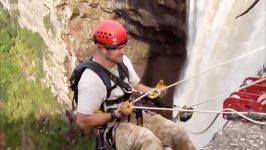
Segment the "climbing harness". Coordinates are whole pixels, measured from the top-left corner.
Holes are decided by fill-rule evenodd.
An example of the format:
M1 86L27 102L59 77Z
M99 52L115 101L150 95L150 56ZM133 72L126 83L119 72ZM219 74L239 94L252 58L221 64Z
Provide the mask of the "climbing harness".
M85 70L86 69L90 69L93 71L100 77L104 84L106 88L107 94L106 99L102 104L100 108L100 111L105 112L111 112L115 110L109 107L126 101L130 98L133 93L133 87L124 81L124 79L129 79L129 73L127 68L125 64L122 62L117 65L119 77L116 76L100 65L91 58L82 62L78 65L75 68L69 80L70 80L71 88L74 92L74 95L72 105L73 110L75 108L74 106L78 101L78 84L82 75ZM107 127L107 125L104 126L100 128L97 128L96 143L97 141L97 150L106 150L105 140L104 139L113 147L114 147L112 134L113 127ZM117 87L118 86L123 90L124 94L124 96L114 100L109 100L109 96L110 96L112 90ZM118 122L123 120L127 121L129 117L125 118L126 117L116 120ZM111 84L111 81L113 81L114 85ZM125 108L123 111L127 111Z
M104 128L97 128L96 133L96 144L97 142L96 146L96 150L106 150L107 148L105 144L104 145L104 140L103 135L104 137L104 130L105 132Z
M127 94L130 94L130 92L132 88L129 84L125 83L122 79L129 78L129 73L127 68L123 62L119 63L118 66L119 78L114 75L107 70L96 62L92 60L93 58L86 60L77 65L73 71L71 76L69 80L70 82L70 87L71 89L74 93L72 104L72 109L76 108L75 107L75 103L76 105L78 101L78 84L83 73L87 68L92 70L93 71L100 77L104 84L106 88L107 94L106 99L108 99L111 93L111 92L116 86L117 85L121 87L125 90ZM114 86L110 85L112 80L115 84ZM114 101L112 100L112 102L116 102Z

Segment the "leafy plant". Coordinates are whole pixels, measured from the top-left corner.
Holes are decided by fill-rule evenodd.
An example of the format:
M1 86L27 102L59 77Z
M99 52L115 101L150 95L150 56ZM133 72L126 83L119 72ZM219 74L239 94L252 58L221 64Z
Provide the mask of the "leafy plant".
M89 139L86 137L82 137L77 133L75 144L69 142L66 135L71 128L66 120L62 116L64 110L63 106L59 104L51 92L49 88L42 86L41 81L44 76L42 61L45 55L47 47L38 33L34 33L26 29L23 29L17 26L16 19L8 14L9 13L0 6L0 87L0 137L0 149L62 149L69 148L74 149L93 148L94 140Z

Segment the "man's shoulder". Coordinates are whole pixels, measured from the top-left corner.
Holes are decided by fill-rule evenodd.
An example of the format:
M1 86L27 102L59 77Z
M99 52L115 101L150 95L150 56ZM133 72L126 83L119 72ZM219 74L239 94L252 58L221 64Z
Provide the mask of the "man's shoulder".
M80 82L86 82L97 83L101 82L101 79L96 72L89 68L86 68L83 73L81 77Z
M129 65L127 64L132 64L130 59L127 57L129 56L123 55L123 63L127 66Z
M129 56L123 55L123 61L130 61L128 57Z

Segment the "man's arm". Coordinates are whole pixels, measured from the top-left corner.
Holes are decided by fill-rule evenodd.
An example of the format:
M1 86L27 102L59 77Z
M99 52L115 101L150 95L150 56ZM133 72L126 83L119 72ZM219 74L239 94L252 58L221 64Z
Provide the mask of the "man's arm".
M115 120L116 120L122 117L122 116L126 116L130 115L133 111L133 105L127 101L128 102L124 102L117 108L113 111L110 113L106 113L100 112L94 113L90 115L88 115L80 113L77 114L77 124L78 124L80 128L84 129L89 128L93 128L102 126L108 122L114 119Z
M160 107L172 108L173 106L169 104L166 103L168 102L163 101L162 97L166 94L165 90L161 95L161 91L157 91L159 90L153 92L155 92L154 94L156 95L151 95L155 98L152 98L148 96L149 98L153 99L155 104ZM138 83L140 84L135 85L133 88L138 91L143 93L147 93L154 89L154 88L149 87L145 85Z
M78 93L77 118L76 122L80 128L84 129L87 128L93 128L98 127L103 125L107 122L111 120L111 115L107 113L96 112L99 110L100 106L105 98L106 92L106 88L99 76L96 73L89 69L86 69L83 73L78 85Z
M109 121L111 121L111 115L110 113L106 113L98 112L100 113L96 113L89 115L84 114L80 113L77 113L77 119L76 121L78 125L81 129L92 128L99 127L103 125Z
M150 91L154 89L152 88L147 86L140 83L138 83L138 84L133 87L133 88L139 92L146 93L150 92Z

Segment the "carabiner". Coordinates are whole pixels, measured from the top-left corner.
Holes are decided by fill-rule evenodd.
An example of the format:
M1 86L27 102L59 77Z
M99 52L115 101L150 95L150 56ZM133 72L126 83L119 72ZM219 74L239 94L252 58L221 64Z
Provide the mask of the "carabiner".
M124 92L128 94L129 94L133 93L133 89L132 85L129 85L128 89L123 88Z

